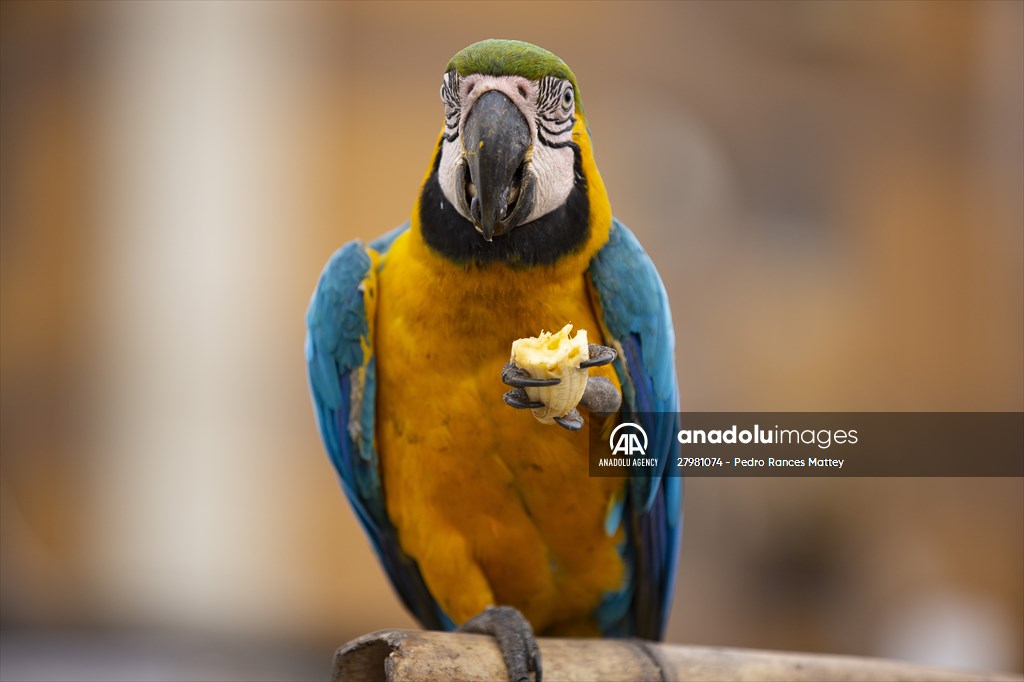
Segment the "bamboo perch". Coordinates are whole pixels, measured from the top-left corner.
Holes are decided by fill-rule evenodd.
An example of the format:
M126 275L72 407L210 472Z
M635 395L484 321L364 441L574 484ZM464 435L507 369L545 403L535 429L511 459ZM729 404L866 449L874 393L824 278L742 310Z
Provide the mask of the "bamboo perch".
M540 638L544 680L637 682L643 680L800 682L804 681L925 682L1022 681L1022 676L947 670L883 659L660 644L638 640ZM424 680L507 680L504 664L494 640L488 636L409 630L386 630L365 635L341 647L335 655L332 679L336 682L360 681L413 682Z

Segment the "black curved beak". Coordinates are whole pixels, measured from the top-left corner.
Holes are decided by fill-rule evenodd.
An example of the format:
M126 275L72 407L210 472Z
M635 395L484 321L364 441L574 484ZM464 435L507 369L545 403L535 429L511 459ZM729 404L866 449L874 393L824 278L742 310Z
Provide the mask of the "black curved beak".
M526 168L526 157L531 144L531 137L526 120L512 101L501 92L491 90L478 97L468 115L463 133L468 173L466 193L473 222L486 241L491 241L493 236L505 234L522 221L529 213L533 195L533 186Z

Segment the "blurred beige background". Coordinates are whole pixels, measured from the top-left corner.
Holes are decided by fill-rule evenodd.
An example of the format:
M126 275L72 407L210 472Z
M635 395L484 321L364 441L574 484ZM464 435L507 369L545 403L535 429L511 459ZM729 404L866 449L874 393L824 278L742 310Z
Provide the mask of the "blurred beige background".
M392 594L340 491L317 435L307 394L303 355L304 311L320 269L332 251L352 238L370 239L406 219L440 128L440 74L451 53L486 36L533 41L563 56L578 75L599 162L617 215L637 232L660 269L673 303L683 407L692 410L1023 410L1024 402L1024 6L1021 2L926 3L449 3L361 4L3 2L0 6L2 289L0 517L0 678L13 679L311 679L325 677L333 647L365 631L414 625ZM1024 483L1021 479L703 480L688 482L683 553L668 641L891 656L946 665L1021 671L1024 664Z

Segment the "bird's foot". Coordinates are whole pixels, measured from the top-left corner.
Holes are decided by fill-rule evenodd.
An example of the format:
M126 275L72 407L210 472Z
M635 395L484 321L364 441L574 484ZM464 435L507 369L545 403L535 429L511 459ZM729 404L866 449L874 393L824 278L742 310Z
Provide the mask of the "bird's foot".
M505 384L516 388L535 387L547 387L557 385L561 380L557 378L543 379L535 379L524 369L520 367L512 361L504 365L502 373L502 380Z
M535 676L535 682L542 682L542 671L540 651L530 624L518 610L508 605L488 608L459 627L458 632L490 635L496 640L506 666L510 680L514 682L529 682L531 670Z
M586 368L606 365L614 361L617 356L617 352L613 348L596 344L588 344L589 355L589 359L580 364L580 368Z
M531 400L525 388L554 386L561 382L559 378L541 379L532 378L526 370L518 366L514 361L510 361L502 369L502 382L514 388L503 395L504 403L516 409L538 409L546 406L543 402ZM602 413L614 413L621 404L621 396L610 381L603 377L590 377L580 403L593 412ZM582 369L610 364L618 355L613 348L589 343L589 359L579 364ZM584 421L578 410L574 408L562 417L555 417L554 421L561 427L571 431L578 431L583 427Z
M621 405L622 399L620 392L609 379L599 376L588 378L587 385L580 402L592 413L609 414L617 412Z
M507 392L503 396L503 401L511 407L518 409L536 409L545 407L544 403L539 401L531 401L524 388L517 388Z
M609 379L599 376L588 377L588 382L580 403L593 413L615 413L621 405L621 395ZM617 352L613 348L595 344L589 344L589 359L579 365L582 367L594 367L606 365L614 361L617 356Z
M562 417L553 417L554 421L560 426L570 431L578 431L584 426L584 420L576 408L575 408Z
M533 401L527 396L526 387L544 387L557 385L561 380L557 378L547 379L534 379L526 371L511 361L502 368L502 382L514 388L503 395L504 402L511 407L518 409L536 409L545 407L544 403L539 401Z

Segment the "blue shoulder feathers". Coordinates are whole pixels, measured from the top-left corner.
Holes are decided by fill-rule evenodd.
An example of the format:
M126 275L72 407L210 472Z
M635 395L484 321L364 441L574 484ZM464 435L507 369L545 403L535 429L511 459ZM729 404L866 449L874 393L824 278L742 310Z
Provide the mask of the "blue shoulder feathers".
M681 527L681 478L665 475L667 466L673 466L678 449L678 392L674 362L674 335L667 295L654 266L632 232L614 219L608 242L591 261L589 275L598 299L597 304L606 332L621 352L614 365L623 388L623 412L639 424L648 436L647 459L657 458L657 467L633 467L627 498L609 512L608 532L616 531L619 517L625 525L626 542L622 550L627 567L627 577L622 591L608 595L598 612L599 624L606 635L637 636L653 639L661 638L672 596Z
M453 625L429 593L415 563L401 551L385 509L374 439L375 365L372 348L373 309L368 310L367 301L375 301L377 276L370 253L384 254L397 236L407 228L407 223L366 246L358 241L348 243L333 255L321 275L307 314L306 360L311 390L320 432L347 497L403 602L425 626L435 629L453 629Z

